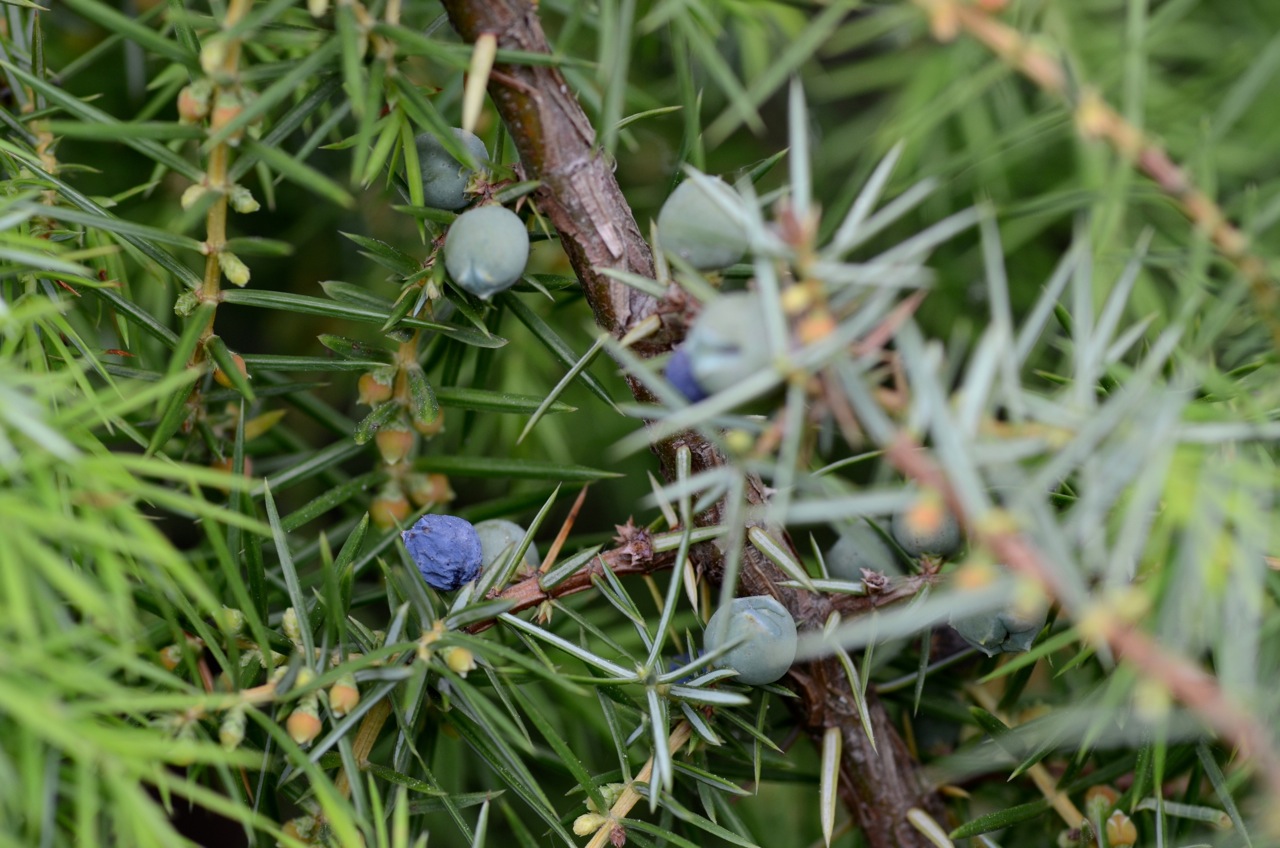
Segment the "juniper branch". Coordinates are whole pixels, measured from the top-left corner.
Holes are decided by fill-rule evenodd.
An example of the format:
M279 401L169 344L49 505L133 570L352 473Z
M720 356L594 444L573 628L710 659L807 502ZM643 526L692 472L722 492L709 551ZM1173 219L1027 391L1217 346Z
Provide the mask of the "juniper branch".
M602 269L617 269L653 278L654 260L607 160L596 147L594 130L557 67L496 64L490 82L489 91L531 177L542 182L535 198L558 232L599 325L619 340L651 315L661 319L660 329L632 348L645 357L669 350L684 332L678 309L606 277ZM938 796L927 789L914 761L876 696L868 692L867 703L879 746L873 747L862 729L843 668L834 657L795 666L789 678L800 696L791 709L817 746L829 726L840 726L844 739L841 772L841 794L873 848L926 848L932 843L908 823L908 811L923 807L938 820L945 816ZM550 53L534 4L517 0L446 0L443 4L454 28L471 44L484 32L495 35L499 48ZM775 596L792 612L801 628L820 628L834 609L831 599L779 586L785 577L753 547L746 545L738 579L741 594ZM686 433L656 445L664 477L675 480L677 450L686 445L694 456L693 473L725 462L713 446L696 433ZM714 548L704 545L692 554L696 565L713 581L720 578L724 566ZM748 479L747 499L752 506L763 506L767 496L759 478ZM638 380L627 378L635 398L649 403L654 399ZM721 524L723 504L698 517L699 524Z

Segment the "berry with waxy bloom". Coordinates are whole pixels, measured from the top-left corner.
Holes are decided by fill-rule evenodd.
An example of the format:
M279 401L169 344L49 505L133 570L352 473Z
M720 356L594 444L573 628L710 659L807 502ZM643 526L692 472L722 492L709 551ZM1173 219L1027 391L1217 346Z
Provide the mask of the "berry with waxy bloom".
M732 643L738 643L716 661L716 666L737 670L739 681L754 685L771 683L781 678L789 669L795 658L798 640L795 622L790 612L771 596L754 596L734 599L730 604L717 610L708 623L705 635L705 648L709 653Z
M479 572L482 559L482 550L479 536L471 523L457 516L434 514L426 514L409 529L402 532L402 538L410 556L427 584L440 591L454 591L475 578Z

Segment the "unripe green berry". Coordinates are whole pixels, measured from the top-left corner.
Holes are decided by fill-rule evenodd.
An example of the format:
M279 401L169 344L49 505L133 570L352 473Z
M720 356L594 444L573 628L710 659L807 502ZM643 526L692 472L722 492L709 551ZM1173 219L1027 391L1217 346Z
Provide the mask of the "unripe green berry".
M704 186L692 179L680 184L667 199L660 211L657 222L658 238L664 251L681 258L699 270L711 270L722 269L739 261L745 254L748 244L743 228L721 205ZM718 178L714 178L716 183L732 196L728 185Z
M716 665L738 671L738 681L753 685L771 683L781 678L789 669L795 658L798 640L795 622L789 611L769 595L733 599L730 604L717 610L708 623L705 635L705 648L709 652L734 642L738 644L716 661Z
M464 191L474 171L456 159L446 150L437 137L428 132L415 137L422 180L424 204L429 207L451 210L456 210L466 206L470 199ZM484 143L474 134L459 128L451 128L457 140L472 156L477 162L482 163L488 159Z
M504 207L491 205L468 210L458 217L449 228L444 245L445 265L452 280L465 291L484 299L508 288L520 279L529 258L529 241L527 228L517 215Z
M765 326L764 307L761 297L755 292L736 292L718 296L706 304L687 336L683 348L687 352L690 372L698 387L708 394L720 392L738 384L761 371L772 367Z
M1015 604L1002 609L951 621L952 626L966 642L989 656L999 653L1016 653L1028 650L1046 623L1047 617L1047 607L1042 604L1027 608Z
M828 572L833 578L852 581L863 581L863 569L893 576L901 574L901 568L891 547L876 530L864 521L860 520L842 532L838 540L824 555L824 561Z
M525 529L514 522L503 519L489 519L475 524L476 531L480 538L482 551L482 568L488 568L500 558L504 558L517 548L525 535ZM533 570L541 564L536 545L531 542L525 553L523 560L524 564Z
M936 498L926 497L919 500L893 516L891 523L891 533L895 541L909 555L915 557L930 555L946 558L959 551L963 543L962 531L955 516Z

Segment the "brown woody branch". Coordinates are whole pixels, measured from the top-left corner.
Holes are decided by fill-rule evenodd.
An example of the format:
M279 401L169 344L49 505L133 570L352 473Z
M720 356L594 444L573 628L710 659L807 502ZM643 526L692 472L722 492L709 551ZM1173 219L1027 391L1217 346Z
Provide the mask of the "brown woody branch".
M589 563L564 580L551 587L543 586L544 574L534 574L513 584L492 598L513 603L507 612L518 612L592 589L596 580L602 578L607 570L618 576L650 575L674 567L677 551L655 552L649 557L636 557L628 546L620 546L600 553ZM926 586L937 582L938 577L932 573L888 578L886 589L864 595L839 595L826 599L832 609L845 618L856 616L914 597ZM471 633L483 632L493 626L495 619L487 619L470 624L467 629ZM714 546L704 542L693 546L694 554L712 553Z
M542 182L535 200L557 230L600 327L619 339L651 315L663 318L659 331L647 337L637 351L649 356L667 350L684 332L679 310L608 278L600 269L615 269L654 277L653 257L615 178L609 161L595 146L595 132L557 67L497 64L490 82L490 93L516 145L529 176ZM866 699L880 747L873 748L861 728L848 680L838 660L828 659L795 666L789 679L800 696L793 707L797 720L819 745L826 727L839 726L844 734L841 790L843 799L873 848L927 848L931 843L907 822L908 810L921 807L940 820L944 809L935 793L925 788L916 764L873 692ZM517 0L445 0L444 6L456 31L470 43L486 32L495 35L499 48L550 53L534 4ZM820 627L837 607L827 598L778 586L784 576L750 545L745 546L739 578L739 594L775 596L791 610L802 630ZM686 433L655 446L665 477L674 480L678 448L690 448L694 473L724 462L714 447L696 434ZM696 566L710 579L718 580L724 569L715 547L700 544L692 554ZM758 479L748 480L748 501L758 506L765 502L766 492ZM721 524L721 507L697 517L700 524ZM653 400L638 381L628 379L637 400Z

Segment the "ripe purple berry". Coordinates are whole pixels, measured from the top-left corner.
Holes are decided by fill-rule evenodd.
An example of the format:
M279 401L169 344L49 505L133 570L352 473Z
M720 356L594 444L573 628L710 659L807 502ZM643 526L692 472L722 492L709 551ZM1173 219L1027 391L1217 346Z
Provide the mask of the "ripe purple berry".
M705 399L708 395L695 380L687 348L682 345L674 350L668 360L665 370L665 377L672 385L691 402L695 403Z
M452 515L426 514L401 536L409 553L427 584L440 591L453 591L475 578L479 572L482 560L481 542L474 526L464 519Z

